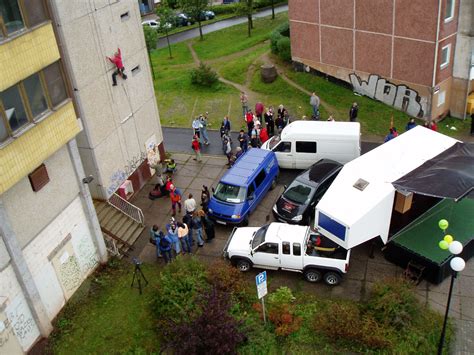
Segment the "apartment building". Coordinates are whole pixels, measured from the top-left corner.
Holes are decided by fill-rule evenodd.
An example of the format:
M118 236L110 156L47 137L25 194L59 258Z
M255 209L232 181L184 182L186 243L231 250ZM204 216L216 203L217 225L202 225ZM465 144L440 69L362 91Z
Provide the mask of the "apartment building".
M102 262L106 262L111 238L101 232L100 215L113 216L114 225L123 225L122 230L133 230L134 238L138 237L142 229L134 227L135 221L120 222L122 204L128 203L116 194L125 184L128 196L142 187L153 173L148 159L160 160L164 155L163 140L138 5L135 0L80 0L0 0L0 137L0 353L13 354L27 352L41 336L47 336L52 329L51 322L86 277ZM111 57L120 48L127 78L117 76L117 86L112 86L112 74L116 68L106 57ZM101 213L97 213L92 198L102 201ZM114 234L115 240L120 240L120 235ZM114 206L110 199L120 202Z
M289 12L292 52L292 58L303 69L316 72L342 80L352 85L354 91L393 106L415 117L430 118L439 118L450 112L462 117L469 90L466 83L468 70L462 70L462 80L453 80L454 64L458 56L464 56L473 49L464 44L462 52L457 51L459 13L460 5L470 14L463 14L464 27L470 27L472 22L472 1L468 0L289 0ZM455 107L463 108L450 110Z

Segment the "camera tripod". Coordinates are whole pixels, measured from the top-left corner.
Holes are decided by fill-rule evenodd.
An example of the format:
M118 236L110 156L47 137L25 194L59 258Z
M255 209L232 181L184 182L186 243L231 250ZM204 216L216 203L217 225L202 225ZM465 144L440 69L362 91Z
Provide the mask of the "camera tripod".
M143 279L145 283L143 287L145 287L148 283L148 282L143 273L140 267L141 263L138 259L134 258L133 257L133 261L135 265L135 268L131 285L131 287L135 287L138 288L140 296L142 293L142 279ZM134 286L135 282L136 280L137 282L137 286Z

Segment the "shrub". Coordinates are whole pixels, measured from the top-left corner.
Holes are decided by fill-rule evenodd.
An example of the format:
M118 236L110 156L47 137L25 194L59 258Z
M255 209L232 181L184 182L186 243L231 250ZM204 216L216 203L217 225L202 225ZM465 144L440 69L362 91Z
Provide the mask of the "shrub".
M183 322L174 324L174 327L165 332L166 336L164 340L165 347L172 348L176 354L235 354L237 347L246 337L239 328L242 323L233 318L229 313L230 305L230 299L229 294L219 291L215 288L205 293L199 300L203 312L194 319L189 319Z
M321 332L329 338L327 339L341 340L345 342L355 343L359 345L373 349L391 348L392 344L388 337L388 333L383 326L379 325L373 317L369 315L363 315L357 305L353 303L333 303L323 311L318 314L315 319L314 324L315 331Z
M223 260L219 260L208 266L207 279L208 283L221 292L231 293L241 303L248 303L251 298L249 296L251 291L248 283L244 279L241 272L236 268L231 266Z
M221 14L230 14L237 13L239 7L239 3L231 3L233 4L214 5L210 8L216 15Z
M194 84L204 86L211 86L218 81L218 76L216 72L208 65L202 62L201 61L199 67L191 70L191 82Z
M275 30L270 35L270 44L271 52L274 54L278 54L278 48L277 44L280 38L281 39L283 37L280 32L279 32Z
M412 324L413 320L419 316L421 311L420 306L414 292L413 285L405 280L399 278L397 279L389 279L375 284L371 292L370 298L367 303L367 310L376 320L382 324L391 326L399 330L404 329Z
M162 326L164 322L172 321L176 322L190 317L190 315L197 314L201 311L196 305L197 296L209 288L206 282L206 275L204 267L196 258L187 258L179 257L164 268L159 278L158 286L156 291L156 295L152 304L152 309L156 318Z
M283 60L287 62L291 62L291 47L290 38L288 37L282 37L278 40L277 44L277 48L279 57Z
M294 297L290 288L286 287L279 287L276 291L272 292L268 297L268 301L267 302L269 306L270 307L277 306L285 304L290 304L295 301L295 297Z

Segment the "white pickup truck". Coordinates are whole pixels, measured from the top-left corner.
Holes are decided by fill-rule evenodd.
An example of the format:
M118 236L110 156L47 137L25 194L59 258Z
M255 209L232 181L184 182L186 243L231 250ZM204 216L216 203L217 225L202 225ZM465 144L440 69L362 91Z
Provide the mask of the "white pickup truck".
M276 222L260 227L246 227L234 228L224 248L224 257L228 259L244 273L253 267L276 270L285 270L303 273L306 280L310 282L317 282L323 279L329 285L337 285L341 282L343 274L347 272L350 255L350 251L338 246L328 239L313 231L307 226L292 225Z

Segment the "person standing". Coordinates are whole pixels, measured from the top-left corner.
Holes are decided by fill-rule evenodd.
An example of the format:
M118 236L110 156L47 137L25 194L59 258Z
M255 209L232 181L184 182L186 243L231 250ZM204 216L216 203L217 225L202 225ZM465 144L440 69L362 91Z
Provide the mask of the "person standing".
M243 116L244 118L248 111L248 98L245 92L241 91L240 98L240 100L242 107Z
M349 118L350 122L355 122L357 121L358 111L358 104L355 102L354 102L349 112Z
M203 210L207 213L210 200L210 194L209 190L207 186L203 185L201 193L201 201L200 205L201 205Z
M275 124L273 114L273 108L271 107L269 108L268 108L264 115L264 118L267 130L269 137L272 137L274 134L274 128Z
M415 119L413 118L411 118L407 124L406 127L406 131L407 131L417 126L416 122L415 124Z
M226 115L223 120L221 124L221 128L220 131L221 139L225 134L229 134L231 130L231 124L229 119L227 115Z
M248 146L249 137L248 136L244 131L245 130L240 130L238 138L239 143L240 147L244 153L247 150Z
M176 255L179 255L181 252L181 248L180 241L178 237L177 225L175 219L171 217L169 224L166 225L167 235L169 237L173 244L175 251Z
M177 204L179 208L179 212L181 212L182 205L181 204L181 192L173 185L171 185L170 188L170 198L172 206L172 216L174 217L176 214L176 206Z
M312 107L314 120L315 119L317 120L319 117L319 110L320 100L318 96L313 92L310 97L310 104Z
M183 217L182 222L188 226L188 238L191 246L195 245L194 244L194 239L193 235L194 229L192 214L193 213L187 213L187 211Z
M203 140L205 145L209 145L209 138L207 130L208 122L208 112L206 112L205 115L200 115L199 120L199 121L201 125L201 132Z
M154 243L156 247L156 254L157 258L161 258L162 256L159 246L159 243L160 233L158 225L154 224L156 225L153 225L149 232L150 236L150 242L154 241Z
M193 120L192 125L194 136L197 136L199 140L200 138L201 126L200 119L198 117Z
M187 225L183 223L178 222L177 225L178 233L178 237L181 243L183 251L183 253L191 253L191 245L188 238L189 233L189 229Z
M261 144L265 143L269 138L269 136L266 128L265 127L260 129L259 139Z
M262 102L257 102L255 105L255 114L259 121L262 121L262 117L264 112L264 106Z
M248 135L250 136L252 132L252 130L254 126L254 116L251 110L249 110L246 115L245 118L246 123L247 125L248 131Z
M127 79L127 75L124 72L125 69L123 64L120 47L117 51L116 53L115 53L113 58L107 57L106 58L112 63L116 66L116 70L112 73L113 86L116 86L117 84L116 76L119 75L125 80Z
M164 235L164 234L160 232L161 234L159 241L157 244L157 249L158 247L160 251L164 258L165 262L165 263L169 263L171 261L172 257L171 251L172 245L172 241L168 235Z
M215 236L214 223L207 215L203 210L199 210L197 215L199 215L206 234L206 241L210 243Z
M225 154L228 160L228 161L227 165L231 166L232 151L231 142L230 144L230 139L225 139L224 144L225 150Z
M199 139L197 135L195 135L192 141L192 148L195 154L195 156L193 159L193 160L197 160L199 162L203 161L202 160L201 156Z
M436 123L435 120L431 120L429 124L429 128L434 131L438 131L438 128Z
M184 202L184 208L186 213L190 213L191 214L195 211L196 207L196 202L191 193L188 196L188 200L187 198Z
M203 225L201 221L201 219L198 213L194 211L193 216L192 222L193 226L193 230L196 231L197 241L198 248L199 247L203 247L204 243L203 236Z

